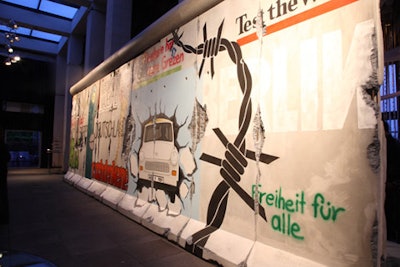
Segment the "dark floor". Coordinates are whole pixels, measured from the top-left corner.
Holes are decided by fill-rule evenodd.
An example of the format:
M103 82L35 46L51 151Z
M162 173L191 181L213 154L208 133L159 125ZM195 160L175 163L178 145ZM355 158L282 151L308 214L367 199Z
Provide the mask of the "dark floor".
M166 239L152 232L98 201L64 182L62 174L49 174L48 170L11 170L8 179L10 214L10 225L0 226L0 251L3 251L3 258L0 253L0 266L4 267L19 266L51 266L50 264L34 265L37 260L34 256L38 256L49 261L58 267L144 266L148 267L155 266L188 266L192 267L215 266L186 251ZM25 264L20 263L25 260Z
M10 213L10 224L5 226L0 225L0 267L49 267L53 266L62 267L105 267L124 266L191 267L216 266L189 253L178 246L129 219L95 199L85 194L63 181L63 174L54 174L58 170L38 169L10 169L8 180ZM388 256L384 267L400 267L400 244L388 241L387 248ZM34 264L39 261L37 256L51 263Z

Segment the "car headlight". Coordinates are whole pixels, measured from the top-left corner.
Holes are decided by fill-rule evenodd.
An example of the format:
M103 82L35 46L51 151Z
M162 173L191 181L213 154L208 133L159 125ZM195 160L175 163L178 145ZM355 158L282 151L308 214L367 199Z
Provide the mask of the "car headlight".
M139 161L142 162L145 160L145 154L143 150L142 149L139 153Z
M175 150L174 149L171 153L170 162L171 160L172 165L177 165L178 161L178 152Z

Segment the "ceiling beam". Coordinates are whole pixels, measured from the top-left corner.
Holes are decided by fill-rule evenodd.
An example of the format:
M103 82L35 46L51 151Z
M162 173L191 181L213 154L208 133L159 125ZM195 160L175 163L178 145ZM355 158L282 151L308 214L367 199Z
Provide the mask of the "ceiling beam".
M76 13L72 21L71 25L71 29L70 33L76 33L76 29L78 28L78 24L80 24L88 13L89 9L85 7L80 7ZM86 25L83 27L86 28ZM84 31L83 34L85 33Z
M58 45L58 53L56 54L60 53L60 52L67 43L68 39L67 37L62 37Z
M19 49L24 50L29 50L33 52L38 52L44 54L48 54L57 55L59 50L58 44L56 43L46 41L37 39L22 37L21 36L20 41L16 42L13 43L12 48L13 46L15 52L18 52Z
M19 51L18 54L21 58L22 63L25 59L28 59L38 61L47 62L52 63L56 61L56 56L50 55L39 54L35 53L31 53L28 51ZM4 51L0 51L0 55L6 58L9 56L8 54L3 52ZM3 64L3 62L0 62L0 64Z
M62 4L68 5L72 5L88 7L92 4L93 0L52 0L55 2Z
M69 20L56 17L40 13L37 13L24 9L1 3L0 4L0 17L6 20L12 19L20 26L24 27L43 31L64 36L68 36L72 30L71 23Z

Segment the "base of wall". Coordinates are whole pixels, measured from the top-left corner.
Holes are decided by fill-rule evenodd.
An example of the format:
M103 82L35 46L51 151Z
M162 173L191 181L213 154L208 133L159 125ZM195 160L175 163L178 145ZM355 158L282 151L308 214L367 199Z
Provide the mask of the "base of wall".
M257 266L290 267L294 266L303 267L319 267L326 266L321 264L296 255L226 231L221 229L216 230L210 237L204 247L195 246L192 251L190 248L192 234L205 227L205 223L196 220L182 215L175 215L169 214L167 209L161 210L158 206L138 198L112 186L93 179L86 178L69 171L64 176L64 181L75 187L79 190L93 197L108 206L116 210L125 216L184 248L190 252L196 254L200 254L203 259L216 262L224 266Z

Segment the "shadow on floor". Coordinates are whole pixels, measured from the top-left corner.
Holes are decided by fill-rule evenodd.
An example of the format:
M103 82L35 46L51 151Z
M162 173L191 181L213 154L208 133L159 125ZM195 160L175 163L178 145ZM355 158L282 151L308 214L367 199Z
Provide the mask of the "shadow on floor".
M48 261L37 256L21 252L13 251L0 251L0 266L3 267L55 267L57 266Z
M165 266L178 267L210 267L216 265L199 258L164 238L154 233L93 198L64 182L62 174L55 174L57 169L24 169L10 169L8 181L10 209L10 225L0 225L0 251L7 251L0 260L0 267L30 266L35 267L92 267L126 266L141 267ZM387 242L387 257L384 267L400 267L400 244L392 242ZM21 261L28 262L32 265L22 265ZM40 259L42 264L38 265Z
M13 264L18 260L38 256L58 267L95 267L123 266L146 267L164 266L183 267L210 267L215 265L195 256L184 249L131 220L90 196L85 194L63 181L63 174L48 174L46 168L36 170L10 170L8 178L10 217L9 225L0 227L0 251L11 251L3 259L13 259ZM0 263L1 267L12 267L21 265L8 265ZM47 265L29 265L37 267Z

